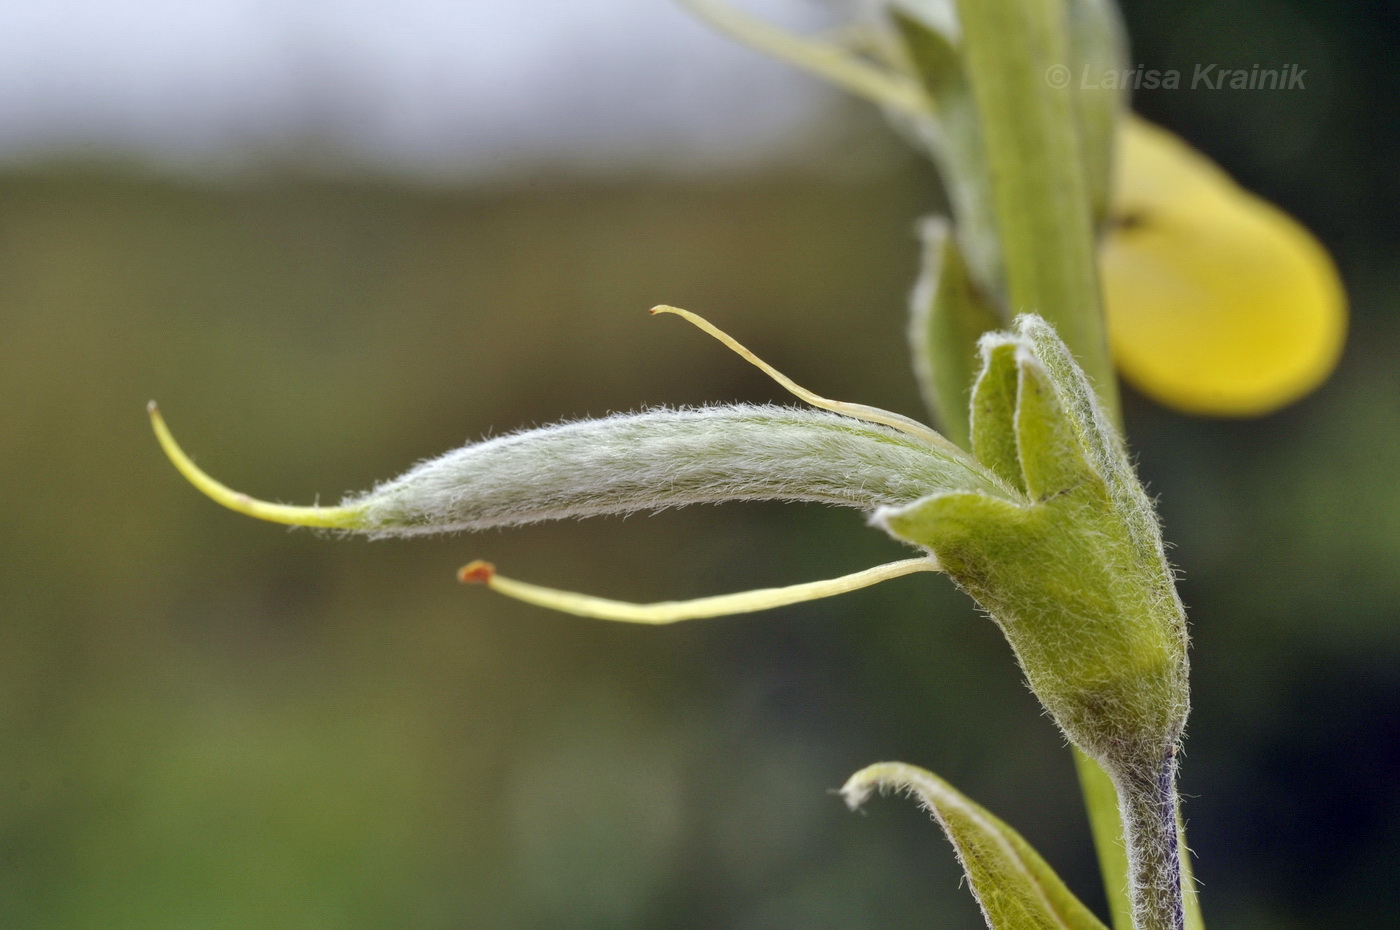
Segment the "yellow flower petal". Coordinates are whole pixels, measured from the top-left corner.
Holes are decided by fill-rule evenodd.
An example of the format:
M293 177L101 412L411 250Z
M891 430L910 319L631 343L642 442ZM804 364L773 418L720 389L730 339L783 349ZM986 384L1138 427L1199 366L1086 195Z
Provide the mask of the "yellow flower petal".
M1107 236L1100 259L1112 351L1125 379L1164 404L1195 414L1247 416L1271 412L1304 396L1326 379L1339 360L1346 329L1346 297L1331 258L1316 239L1289 216L1235 184L1222 170L1171 133L1131 116L1121 132L1113 212L1119 226Z

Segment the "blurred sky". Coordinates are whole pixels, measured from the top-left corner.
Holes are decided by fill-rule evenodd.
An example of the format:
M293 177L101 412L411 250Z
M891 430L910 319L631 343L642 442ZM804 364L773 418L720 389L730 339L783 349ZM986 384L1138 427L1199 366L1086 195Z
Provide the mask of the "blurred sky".
M352 163L414 174L479 173L531 164L741 163L787 147L830 97L818 83L715 34L671 0L525 0L509 3L474 0L232 0L10 0L0 6L0 160L12 163L62 155L121 153L165 165L209 170L284 156L305 160L323 152L332 164ZM812 27L822 9L805 0L747 0L744 8L795 28Z

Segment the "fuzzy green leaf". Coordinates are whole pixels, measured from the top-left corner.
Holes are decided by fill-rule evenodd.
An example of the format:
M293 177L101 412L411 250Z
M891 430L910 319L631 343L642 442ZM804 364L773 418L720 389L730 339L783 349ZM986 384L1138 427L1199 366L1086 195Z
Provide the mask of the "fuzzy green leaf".
M969 421L970 389L978 368L978 340L986 332L1002 325L997 315L973 281L957 240L951 233L947 220L931 217L922 223L923 261L921 273L912 296L909 335L915 369L924 398L945 436L967 449L971 441Z
M929 771L900 763L879 763L854 774L841 791L850 807L857 808L875 791L898 790L917 796L938 822L955 849L990 930L1105 930L1104 925L1069 889L1032 846L1013 829Z
M1015 420L1018 450L1027 493L1035 500L1042 500L1071 491L1082 484L1095 481L1097 476L1086 459L1079 438L1061 406L1059 394L1048 373L1037 358L1021 349L1017 354L1018 387Z
M1015 414L1017 390L1016 345L1013 340L991 335L981 341L982 369L975 382L970 410L973 451L980 461L1006 482L1024 493L1025 483L1021 468L1015 428Z

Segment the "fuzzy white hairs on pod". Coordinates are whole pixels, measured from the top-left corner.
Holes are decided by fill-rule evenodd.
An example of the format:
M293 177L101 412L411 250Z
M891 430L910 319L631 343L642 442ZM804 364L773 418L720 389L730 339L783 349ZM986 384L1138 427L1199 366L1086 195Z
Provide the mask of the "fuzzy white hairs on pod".
M695 409L661 409L561 424L512 434L472 444L427 461L364 494L346 499L340 507L360 514L352 529L388 536L472 530L550 520L736 500L808 501L874 510L882 506L909 503L939 489L1000 492L980 470L903 432L838 414L782 406L720 405Z

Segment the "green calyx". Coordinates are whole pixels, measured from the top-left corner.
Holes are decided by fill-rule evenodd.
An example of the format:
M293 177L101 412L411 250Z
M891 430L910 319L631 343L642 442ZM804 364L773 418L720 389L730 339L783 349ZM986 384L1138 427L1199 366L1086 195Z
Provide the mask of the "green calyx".
M1020 501L973 492L937 493L908 505L880 509L874 520L898 538L930 549L948 574L989 613L1006 635L1035 693L1070 740L1121 780L1161 771L1180 739L1188 707L1186 626L1150 501L1135 476L1125 450L1088 381L1054 331L1039 316L1019 316L1011 333L989 333L980 344L982 367L973 391L971 418L972 448L985 467L1025 495Z

